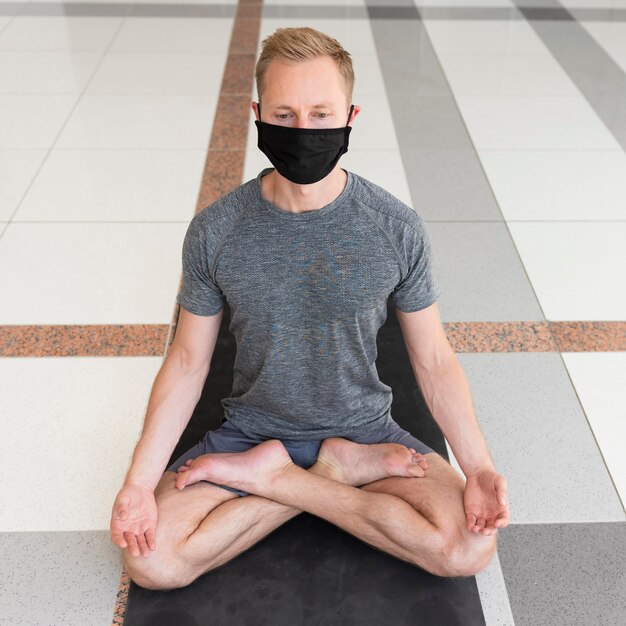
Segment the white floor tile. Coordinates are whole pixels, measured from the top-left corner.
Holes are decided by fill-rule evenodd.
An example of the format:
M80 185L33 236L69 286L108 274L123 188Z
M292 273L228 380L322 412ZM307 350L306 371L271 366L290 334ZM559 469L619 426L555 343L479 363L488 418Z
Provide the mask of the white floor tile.
M522 261L547 319L565 321L606 320L626 320L626 294L621 277L626 276L626 222L562 222L558 223L510 222L508 226Z
M246 149L242 181L246 182L253 178L256 178L260 171L265 168L273 167L272 163L268 159L265 154L260 151L256 146L256 138L253 143L249 135L248 149ZM253 131L256 133L256 126Z
M616 521L626 520L623 508L562 360L558 353L510 353L459 354L459 358L470 385L477 420L496 468L507 480L510 518L510 525Z
M626 0L560 0L560 3L567 8L626 8Z
M198 191L200 187L206 152L201 150L61 150L53 149L14 217L15 221L52 221L149 222L168 221L183 222L193 217Z
M380 150L399 150L392 113L386 95L374 96L361 95L357 103L361 108L359 114L352 122L349 147L355 150L375 151Z
M386 95L386 90L384 81L378 59L377 54L351 54L355 78L355 82L353 92L353 103L359 103L360 96L375 95L379 96Z
M207 0L181 0L180 4L226 4L230 5L237 4L240 0L212 0L208 3ZM135 4L172 4L172 0L136 0ZM102 0L91 0L94 2L99 2ZM80 0L75 0L76 2L80 2Z
M557 150L561 149L586 150L598 149L605 150L617 150L621 147L590 105L582 96L524 97L502 96L457 96L457 102L476 149L538 149Z
M581 93L575 85L552 56L524 54L499 56L491 54L476 55L443 53L439 56L454 95L467 96L479 95L490 96L547 96L556 95L577 96Z
M7 120L12 120L12 124L0 124L0 148L21 148L28 149L49 148L57 137L74 106L79 96L74 94L0 94L0 119Z
M581 21L582 25L608 54L626 71L626 22ZM624 5L626 8L626 0L624 0Z
M233 17L221 17L203 18L191 17L187 18L179 17L172 18L164 17L134 17L125 20L108 51L117 52L139 51L174 52L190 51L215 52L222 53L228 50L231 34L233 21Z
M0 149L0 220L9 220L15 211L19 203L22 199L47 153L47 150L38 150Z
M514 621L509 600L507 589L498 554L497 552L487 568L475 575L477 585L485 619L486 626L514 626ZM506 533L506 528L501 531Z
M182 272L181 257L182 245L188 221L177 223L137 223L133 224L71 223L56 224L10 223L0 241L0 324L170 324L179 281Z
M162 362L162 357L49 357L43 358L0 358L0 376L4 382L0 400L0 419L3 435L0 441L0 482L4 504L0 509L0 530L4 532L87 530L108 530L114 499L123 482L140 434L152 384Z
M58 51L48 51L44 54L40 51L7 50L0 52L0 93L80 93L88 82L102 56L100 52Z
M226 52L201 53L197 52L108 52L84 93L91 94L100 93L109 94L204 94L219 95L226 57Z
M124 18L119 17L61 16L17 16L0 34L0 50L43 50L50 51L67 50L102 51L109 45Z
M611 56L621 56L626 55L626 22L588 21L580 21L582 25ZM624 4L626 8L626 0Z
M179 0L180 4L200 4L223 5L228 5L230 6L238 4L239 0ZM136 0L134 4L175 4L179 2L172 2L172 0ZM95 1L102 1L100 0L92 0Z
M424 19L424 24L436 52L451 52L469 54L487 54L504 55L533 54L546 55L547 49L539 37L525 20L499 20L495 21L487 20L454 20Z
M413 209L413 205L402 160L399 150L374 151L350 149L341 159L340 164L346 169L356 173L391 193Z
M298 6L302 5L307 6L324 6L340 4L342 6L365 6L365 0L286 0L264 0L263 5L279 5Z
M478 7L511 7L515 4L510 0L414 0L414 3L418 6L451 7Z
M207 149L217 100L216 95L123 95L85 94L81 99L56 143L56 147L65 148L167 149Z
M626 154L622 151L602 151L598 150L578 151L518 150L479 150L479 156L504 217L508 220L621 220L626 218Z
M562 355L577 393L616 487L623 503L626 503L626 458L624 454L624 443L626 439L626 390L624 383L626 376L626 352L573 353L565 351Z

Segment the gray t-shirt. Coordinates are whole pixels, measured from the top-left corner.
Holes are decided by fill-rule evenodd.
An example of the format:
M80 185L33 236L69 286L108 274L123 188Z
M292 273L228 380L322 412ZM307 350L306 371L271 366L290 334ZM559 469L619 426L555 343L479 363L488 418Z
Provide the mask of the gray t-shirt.
M231 313L230 330L236 339L237 349L231 395L221 400L227 419L250 436L306 441L370 434L391 421L392 388L380 381L375 363L377 355L376 335L387 317L387 300L391 294L392 304L403 311L416 311L433 304L441 293L432 275L430 239L423 220L415 211L387 191L349 170L347 184L339 196L321 209L295 214L281 209L261 196L260 178L274 169L268 168L203 209L191 221L182 246L183 285L177 297L178 304L198 316L216 315L227 302Z

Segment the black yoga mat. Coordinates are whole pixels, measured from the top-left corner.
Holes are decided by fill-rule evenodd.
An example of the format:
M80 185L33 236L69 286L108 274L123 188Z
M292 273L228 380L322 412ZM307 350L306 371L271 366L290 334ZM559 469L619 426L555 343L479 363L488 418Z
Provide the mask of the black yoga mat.
M378 550L321 518L302 512L226 564L201 576L188 587L166 591L146 590L131 581L124 626L314 626L388 625L397 626L485 626L485 621L474 577L439 577ZM377 367L380 379L393 390L392 417L403 427L448 460L444 438L426 406L412 372L399 324L389 300L387 320L379 332ZM228 328L230 315L226 307L205 388L191 419L167 465L196 444L208 430L218 428L224 418L220 399L230 394L236 345Z

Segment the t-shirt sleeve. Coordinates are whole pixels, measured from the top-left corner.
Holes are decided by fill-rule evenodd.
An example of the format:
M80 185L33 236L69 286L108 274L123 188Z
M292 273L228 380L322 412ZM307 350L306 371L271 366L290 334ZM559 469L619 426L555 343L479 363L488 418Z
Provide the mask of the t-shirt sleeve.
M412 312L420 310L429 306L435 302L441 293L440 289L434 278L433 269L433 258L431 240L425 224L419 215L416 213L402 233L402 241L400 245L402 270L403 276L392 292L392 301L395 307L404 312Z
M182 250L182 261L183 279L181 288L177 296L177 301L183 308L197 315L208 316L214 315L224 308L226 298L214 278L212 264L214 260L217 244L216 239L206 224L200 212L194 216L189 225L184 240Z

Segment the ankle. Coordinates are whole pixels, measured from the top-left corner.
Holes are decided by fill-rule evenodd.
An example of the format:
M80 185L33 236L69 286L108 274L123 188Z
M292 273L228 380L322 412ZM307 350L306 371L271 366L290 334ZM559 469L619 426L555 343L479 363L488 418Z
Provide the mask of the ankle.
M328 478L347 485L347 483L343 474L338 467L332 466L318 458L314 465L308 468L308 471L326 478Z

